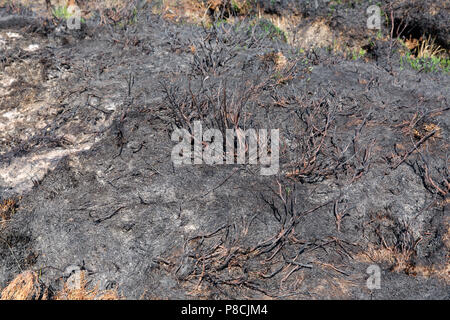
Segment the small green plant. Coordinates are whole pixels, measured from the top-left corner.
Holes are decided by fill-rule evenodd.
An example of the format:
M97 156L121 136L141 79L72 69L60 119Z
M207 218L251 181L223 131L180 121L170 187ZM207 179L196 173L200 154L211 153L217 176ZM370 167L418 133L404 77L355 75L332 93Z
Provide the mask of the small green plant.
M377 39L379 40L383 38L383 34L382 34L381 30L378 30L376 36Z
M405 56L401 57L400 64L402 71L405 67L405 65L408 65L415 70L419 71L430 72L437 72L441 71L446 73L450 73L450 58L445 58L437 56L425 57L416 57L410 52L406 52Z
M441 71L448 73L450 69L450 58L444 54L445 50L435 43L435 40L430 37L424 37L414 45L409 48L408 47L406 42L399 39L399 41L406 51L400 59L400 65L401 69L404 69L406 64L415 70L427 72L437 72Z
M73 16L74 15L70 12L69 11L68 6L59 6L55 8L54 8L52 13L55 18L63 20L67 20ZM83 18L80 18L81 23L85 23L85 21Z
M281 29L273 24L272 22L266 19L260 19L258 24L262 29L266 35L270 37L272 39L280 38L282 41L287 42L288 36L287 38L286 32Z
M440 46L435 43L435 39L430 36L428 38L424 38L420 43L417 49L417 57L422 58L426 58L438 56L446 51Z
M215 22L215 26L217 27L221 27L219 26L223 25L227 23L227 20L225 19L219 19Z

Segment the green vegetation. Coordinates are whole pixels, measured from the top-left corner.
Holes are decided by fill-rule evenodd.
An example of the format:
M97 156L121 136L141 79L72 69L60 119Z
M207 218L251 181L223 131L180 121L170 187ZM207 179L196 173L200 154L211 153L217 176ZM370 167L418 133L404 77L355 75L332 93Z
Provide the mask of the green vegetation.
M63 20L67 20L73 16L73 13L69 12L69 10L68 6L59 6L55 8L54 8L52 13L55 18ZM83 18L80 18L81 23L85 23L85 21Z
M278 38L285 42L287 42L288 38L286 32L281 29L273 24L272 22L268 20L263 18L258 21L258 26L262 29L264 33L272 39L274 39Z
M240 7L238 3L234 0L233 0L231 4L232 8L233 11L237 13L241 12L240 11Z
M407 65L416 70L427 72L438 72L440 71L448 73L450 70L450 59L446 53L446 50L439 46L431 36L426 37L424 35L416 44L409 40L405 40L411 44L411 51L405 42L406 41L398 40L403 45L404 53L400 59L400 63L402 70Z
M412 68L419 71L432 72L437 72L442 71L448 73L450 70L450 59L437 56L426 57L416 58L411 52L407 52L405 56L401 57L400 63L403 70L406 64Z
M350 51L350 55L352 59L353 60L357 60L364 57L365 56L367 52L362 48L358 49L360 50L354 49Z

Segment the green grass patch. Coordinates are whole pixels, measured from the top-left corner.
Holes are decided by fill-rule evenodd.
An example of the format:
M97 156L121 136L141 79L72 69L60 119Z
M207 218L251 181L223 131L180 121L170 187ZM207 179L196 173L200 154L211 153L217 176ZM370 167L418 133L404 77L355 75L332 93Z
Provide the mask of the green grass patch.
M59 6L55 8L54 8L52 13L55 18L63 20L67 20L73 16L74 15L70 12L69 11L68 6ZM81 23L85 23L85 19L81 17L80 20Z
M437 56L425 57L420 57L422 58L415 57L412 53L408 52L405 56L401 57L400 63L402 71L406 66L410 66L413 69L418 71L431 72L443 72L448 73L450 70L450 59Z
M285 42L287 42L288 38L286 32L281 29L273 24L272 22L266 19L262 18L263 19L259 19L257 25L265 34L267 36L273 40L276 39L280 39Z

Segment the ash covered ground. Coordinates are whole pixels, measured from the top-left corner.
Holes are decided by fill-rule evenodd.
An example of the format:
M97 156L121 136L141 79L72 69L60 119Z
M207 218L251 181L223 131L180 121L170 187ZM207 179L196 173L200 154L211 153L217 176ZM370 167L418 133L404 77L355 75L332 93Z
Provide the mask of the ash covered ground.
M69 267L84 270L89 284L104 290L113 289L129 299L449 299L449 190L449 87L448 56L449 6L443 1L379 1L382 15L380 30L366 29L368 1L258 1L251 2L183 1L179 4L154 1L124 1L121 7L91 8L86 1L78 2L85 17L79 30L68 30L64 18L47 13L44 3L0 2L0 288L4 288L25 269L39 274L38 284L50 297L62 288ZM191 132L196 119L206 128L280 129L279 170L276 175L260 175L260 165L174 165L170 156L176 143L170 137L177 127ZM381 270L381 289L367 288L368 267L376 264ZM439 52L420 64L420 47L428 35Z

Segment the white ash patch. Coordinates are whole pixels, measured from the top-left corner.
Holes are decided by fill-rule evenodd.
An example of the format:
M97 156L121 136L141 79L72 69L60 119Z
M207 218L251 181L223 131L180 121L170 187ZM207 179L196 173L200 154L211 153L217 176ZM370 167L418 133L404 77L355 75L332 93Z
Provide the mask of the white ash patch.
M0 85L5 88L6 88L12 85L13 83L17 81L16 79L7 75L2 75L2 76L0 80Z
M24 47L24 51L31 52L32 52L36 51L40 49L40 46L37 44L32 44L28 45L25 49Z
M22 35L19 34L14 32L8 32L5 34L9 37L7 38L14 39L18 39L22 38Z
M32 156L19 158L14 159L10 164L3 164L0 168L0 178L2 182L9 186L17 192L21 193L30 190L33 186L34 182L39 181L43 178L48 171L54 169L59 161L65 156L87 150L91 147L91 144L85 144L72 149L56 149L40 154L33 154Z
M187 233L194 232L198 230L198 226L197 226L193 224L188 224L184 226L184 232Z
M0 96L5 96L10 94L11 93L11 89L10 88L17 80L14 78L4 74L0 73Z

